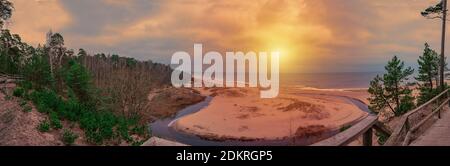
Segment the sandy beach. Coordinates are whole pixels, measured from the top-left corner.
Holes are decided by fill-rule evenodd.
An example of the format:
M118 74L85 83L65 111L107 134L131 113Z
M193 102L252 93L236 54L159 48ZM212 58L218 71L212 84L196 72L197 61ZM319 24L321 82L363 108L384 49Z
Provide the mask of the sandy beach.
M304 89L292 89L282 90L282 92L276 99L261 99L259 95L259 89L253 88L222 88L204 89L197 89L203 95L208 95L214 97L208 106L200 111L182 118L173 123L171 127L179 131L199 136L203 138L215 140L242 140L246 141L257 140L278 140L290 138L316 136L328 131L338 131L355 123L369 114L363 111L350 101L348 97L367 103L367 99L368 95L366 90L326 90Z

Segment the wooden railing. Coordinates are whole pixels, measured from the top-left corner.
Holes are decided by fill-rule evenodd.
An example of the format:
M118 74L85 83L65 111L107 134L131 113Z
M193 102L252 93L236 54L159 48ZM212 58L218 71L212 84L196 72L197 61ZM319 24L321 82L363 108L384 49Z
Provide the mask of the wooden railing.
M387 146L407 146L420 134L427 130L435 121L441 117L441 112L446 104L450 104L450 90L448 89L443 92L424 104L402 116L399 124L393 132L392 132L385 126L377 120L378 117L374 115L370 115L354 126L345 131L338 134L332 137L314 144L311 146L343 146L347 145L358 138L362 135L363 139L363 146L372 146L373 129L374 129L389 137L385 144Z
M392 133L384 125L378 122L378 117L372 114L367 117L355 125L348 129L332 137L314 144L311 146L345 146L359 138L362 134L363 140L363 145L366 146L372 146L373 130L375 130L389 136Z
M449 97L450 93L449 88L443 92L432 99L426 103L402 116L399 124L396 128L393 133L387 141L385 145L390 146L407 146L420 134L426 131L436 120L441 118L441 113L442 109L445 105L449 103L450 99Z
M19 75L15 75L7 74L0 72L0 78L12 79L17 80L23 80L24 78L23 76Z

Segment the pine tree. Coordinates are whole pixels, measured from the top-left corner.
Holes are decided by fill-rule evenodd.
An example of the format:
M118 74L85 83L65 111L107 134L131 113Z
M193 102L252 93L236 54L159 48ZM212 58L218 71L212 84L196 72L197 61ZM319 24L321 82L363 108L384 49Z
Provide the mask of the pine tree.
M50 65L48 62L48 57L43 49L44 48L37 48L30 59L28 59L24 68L24 70L23 74L27 81L28 81L32 82L34 87L37 89L41 89L45 87L49 88L53 88L54 84L54 79L51 74L50 69Z
M416 78L417 81L420 81L419 87L420 91L420 96L418 100L418 104L422 104L434 97L438 92L434 87L433 79L438 77L439 63L439 57L437 53L433 50L430 47L427 43L425 43L425 47L423 55L419 57L418 63L419 65L419 71L418 69L419 74Z
M80 102L88 102L91 98L91 77L87 69L84 67L79 63L74 60L70 60L72 61L69 61L68 68L65 75L65 81L68 87L74 92Z
M385 66L386 74L383 75L383 77L378 76L374 78L370 85L369 92L372 96L368 99L370 102L370 109L375 112L379 112L383 110L387 107L397 116L399 116L410 110L414 108L414 97L412 97L412 91L408 88L407 83L408 78L412 75L414 71L411 67L405 68L404 62L398 59L395 55L392 60Z
M378 75L370 82L370 87L368 91L371 94L371 98L369 99L370 103L369 109L373 111L374 112L379 112L380 110L384 110L387 106L393 112L395 112L395 110L391 105L387 99L385 95L385 90L383 84L383 78Z

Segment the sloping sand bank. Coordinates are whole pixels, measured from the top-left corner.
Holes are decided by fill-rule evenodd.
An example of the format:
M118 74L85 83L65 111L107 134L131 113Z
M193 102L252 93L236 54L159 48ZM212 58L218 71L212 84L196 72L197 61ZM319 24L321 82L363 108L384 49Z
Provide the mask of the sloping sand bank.
M261 99L259 95L259 89L251 88L239 89L215 88L213 89L201 89L200 92L204 95L210 95L214 97L209 106L194 114L182 118L173 123L171 127L179 131L199 136L205 139L218 140L239 140L243 141L262 140L278 140L290 138L316 136L326 132L337 131L344 127L352 124L367 116L368 113L362 111L347 98L353 96L365 103L364 93L360 92L338 91L296 90L295 92L283 93L277 98L273 99Z

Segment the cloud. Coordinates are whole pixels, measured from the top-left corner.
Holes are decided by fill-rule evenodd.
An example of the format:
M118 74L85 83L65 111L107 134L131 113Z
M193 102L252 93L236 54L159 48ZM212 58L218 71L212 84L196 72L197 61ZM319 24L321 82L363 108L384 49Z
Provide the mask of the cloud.
M62 5L59 0L12 0L15 8L12 19L12 21L9 27L14 33L20 34L23 39L28 42L35 45L39 43L43 43L45 40L45 35L51 28L55 31L60 31L65 28L71 25L72 21L71 14L66 11Z
M284 70L304 72L349 71L370 71L382 69L384 63L396 53L410 64L414 64L422 49L424 41L436 47L439 45L440 25L438 21L424 19L419 12L428 6L435 4L438 0L309 0L255 0L251 1L233 0L220 1L212 0L175 0L171 1L157 0L49 0L34 1L16 0L16 12L14 16L13 30L23 35L26 40L35 43L43 40L45 32L50 28L62 32L69 46L87 48L95 52L111 52L143 59L152 59L162 62L168 62L175 51L192 51L193 43L203 43L206 50L225 51L235 50L250 51L268 51L276 49L284 50L288 56L282 61Z

